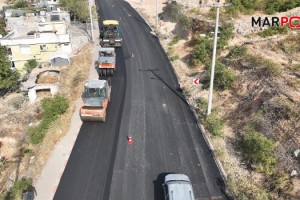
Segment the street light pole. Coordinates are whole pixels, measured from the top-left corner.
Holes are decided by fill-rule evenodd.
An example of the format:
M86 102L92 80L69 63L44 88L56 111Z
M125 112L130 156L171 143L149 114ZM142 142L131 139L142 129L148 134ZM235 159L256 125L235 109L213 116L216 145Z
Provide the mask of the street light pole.
M94 38L93 25L93 20L92 11L90 3L90 0L89 1L89 12L91 24L91 36L92 42L94 42Z
M212 104L213 88L214 76L215 67L216 57L217 39L218 30L219 22L219 11L220 7L223 7L233 5L230 3L226 4L215 4L208 6L211 7L215 7L217 8L216 19L215 27L214 38L213 54L212 61L211 71L210 84L208 100L208 106L207 115L209 115L211 114Z

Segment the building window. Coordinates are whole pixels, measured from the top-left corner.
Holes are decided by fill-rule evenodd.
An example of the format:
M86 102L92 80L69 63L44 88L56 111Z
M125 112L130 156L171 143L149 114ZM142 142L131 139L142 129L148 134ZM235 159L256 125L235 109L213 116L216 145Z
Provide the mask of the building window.
M31 54L31 47L28 45L21 45L20 48L21 53L24 54Z
M9 55L13 55L12 54L11 48L8 48L7 50L7 54Z
M40 45L40 50L42 51L46 51L47 50L47 46L45 45Z

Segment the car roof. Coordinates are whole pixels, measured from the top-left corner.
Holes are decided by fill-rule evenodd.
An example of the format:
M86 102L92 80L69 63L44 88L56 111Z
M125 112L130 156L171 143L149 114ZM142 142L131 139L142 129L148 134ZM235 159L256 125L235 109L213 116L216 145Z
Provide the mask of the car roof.
M181 174L170 174L166 176L165 177L165 184L169 187L167 187L169 198L171 200L194 200L194 195L192 187L190 180L187 175Z

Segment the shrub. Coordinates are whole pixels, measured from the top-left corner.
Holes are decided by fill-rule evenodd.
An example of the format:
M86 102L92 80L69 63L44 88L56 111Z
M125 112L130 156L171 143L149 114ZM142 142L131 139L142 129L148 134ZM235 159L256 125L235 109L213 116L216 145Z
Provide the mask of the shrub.
M244 46L238 46L236 45L232 47L229 52L227 57L230 59L233 59L238 58L245 55L247 51L247 48Z
M22 194L22 192L29 190L31 187L32 189L32 180L27 178L23 178L15 182L14 187L13 185L12 191L10 197L11 195L11 199L20 199Z
M282 73L282 71L279 65L268 59L263 58L262 56L258 56L247 54L244 57L245 61L246 61L252 64L250 65L255 68L259 68L262 69L263 73L268 76L280 76Z
M273 76L277 77L281 75L282 74L282 70L280 66L272 61L270 60L266 60L264 64L263 69L265 70L268 75L269 76Z
M210 62L212 53L213 45L213 41L206 38L201 38L199 43L195 45L194 50L194 52L192 58L192 64L198 64L200 62L204 63L209 62Z
M47 129L44 128L45 124L43 127L40 123L39 125L30 127L28 131L29 138L29 142L32 144L37 144L41 143L44 137L44 135ZM41 123L43 123L42 121Z
M32 70L33 69L36 67L37 67L37 61L34 59L30 59L32 60L28 60L25 64L25 68L28 73L30 73Z
M28 3L26 0L19 0L15 3L14 7L15 9L22 8L26 8Z
M218 46L217 44L218 49L222 49L223 48L227 45L229 40L233 37L234 33L233 34L234 26L232 23L224 23L222 27L221 25L219 32L220 30L220 38L218 40Z
M42 104L41 105L45 112L44 114L44 118L48 119L47 118L55 120L59 115L64 113L67 109L69 105L68 101L65 97L57 95L53 97L55 98L46 98L42 100Z
M245 131L245 135L242 140L242 152L244 157L251 162L254 162L260 165L261 170L265 170L270 171L276 162L276 160L272 152L274 147L274 145L273 141L267 138L258 132L252 126L248 126L244 129Z
M269 28L264 30L261 32L257 33L258 35L262 37L266 37L278 34L287 34L289 29L288 26L280 27L282 26L271 26L273 27L269 27Z
M43 116L43 118L39 125L35 126L29 128L28 132L29 138L29 142L33 144L39 144L43 139L46 132L51 124L52 123L62 114L66 111L69 105L69 104L68 100L64 97L57 95L55 97L51 98L46 98L42 100L42 107L44 111Z
M30 156L34 155L33 151L32 150L32 149L25 148L27 149L23 149L23 154Z
M215 68L214 83L214 89L219 90L224 90L232 88L233 84L236 79L236 75L234 71L235 70L229 69L223 64L219 62L216 62ZM204 79L203 83L203 87L206 89L209 88L210 84L210 80L211 68L210 71Z
M173 36L173 38L168 45L171 46L172 46L177 43L178 43L178 42L181 38L181 37L176 35L174 38Z
M196 100L197 110L200 114L204 115L205 114L207 110L208 102L207 100L201 97L197 99Z
M171 56L170 59L172 61L178 60L179 58L179 56L177 55L173 56Z
M224 135L223 134L224 125L223 122L217 115L213 114L214 115L210 115L206 117L205 121L206 127L211 134L216 137Z

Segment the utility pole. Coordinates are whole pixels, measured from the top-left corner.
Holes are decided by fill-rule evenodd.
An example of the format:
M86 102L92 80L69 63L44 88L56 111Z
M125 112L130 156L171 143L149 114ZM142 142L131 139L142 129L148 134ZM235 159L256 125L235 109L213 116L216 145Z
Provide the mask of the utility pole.
M89 12L91 24L91 36L92 42L94 42L94 38L93 25L93 20L92 11L91 7L90 0L89 1Z
M210 84L208 100L208 106L207 115L209 115L211 114L212 102L213 90L214 74L215 68L216 56L217 38L219 22L219 11L220 7L230 6L233 4L229 3L219 4L219 0L217 0L217 4L210 5L207 7L215 7L217 8L216 19L215 27L214 38L213 54L212 61L211 71Z

